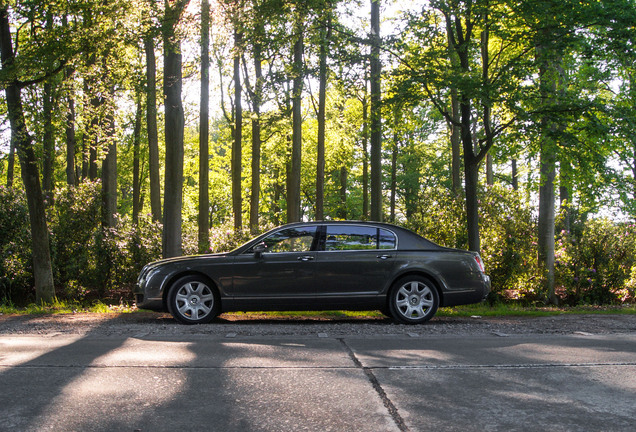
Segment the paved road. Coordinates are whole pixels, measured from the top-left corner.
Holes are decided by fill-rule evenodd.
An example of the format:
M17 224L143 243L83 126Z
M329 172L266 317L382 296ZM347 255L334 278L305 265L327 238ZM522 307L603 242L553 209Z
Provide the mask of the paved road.
M199 335L156 337L141 333L134 337L74 336L0 336L0 430L5 431L280 431L534 431L633 431L636 394L636 335L506 336L451 337L410 335L390 337L332 337L325 333L299 337L238 337L232 333L222 338Z

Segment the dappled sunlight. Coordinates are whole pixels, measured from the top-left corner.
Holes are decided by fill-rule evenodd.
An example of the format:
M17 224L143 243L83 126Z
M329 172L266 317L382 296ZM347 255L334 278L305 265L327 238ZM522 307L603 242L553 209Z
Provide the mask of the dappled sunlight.
M25 336L11 337L3 337L0 340L0 364L3 366L18 366L32 361L51 351L59 349L72 344L83 338L81 336L58 338L48 338L44 339Z
M127 339L121 346L114 349L95 359L90 365L97 366L103 365L114 366L187 366L196 359L196 355L191 349L192 342L147 341L135 339ZM165 348L167 343L170 348Z
M139 424L144 416L153 413L159 414L162 406L180 395L187 382L187 373L182 370L172 370L169 375L156 373L156 370L143 368L135 371L133 380L130 374L123 374L119 368L89 368L68 383L33 422L34 426L45 425L53 430L88 430L96 425L101 425L100 430L121 430L121 425ZM111 428L106 425L120 424ZM95 409L102 406L105 409Z
M338 341L331 339L321 341L313 341L309 347L302 344L294 345L282 343L224 343L220 345L230 352L240 352L241 356L228 356L223 365L225 367L308 367L322 364L339 367L351 367L351 359L341 350Z
M625 350L621 350L615 347L609 348L604 345L595 345L593 339L584 341L587 343L576 346L570 347L570 355L566 357L563 356L563 346L546 343L531 343L515 345L513 351L516 361L520 363L528 362L529 364L546 363L553 363L566 364L574 362L577 364L592 364L606 362L609 354L611 354L612 362L636 362L636 353L625 344ZM512 349L508 346L491 349L494 352L500 353L502 357L510 355Z
M265 369L252 371L248 373L239 369L231 369L227 371L227 379L233 385L224 389L224 397L237 402L229 405L231 418L235 419L234 430L316 430L351 431L368 430L369 425L374 425L372 430L383 431L394 431L398 430L374 389L361 371L354 373L343 373L343 369L302 369Z

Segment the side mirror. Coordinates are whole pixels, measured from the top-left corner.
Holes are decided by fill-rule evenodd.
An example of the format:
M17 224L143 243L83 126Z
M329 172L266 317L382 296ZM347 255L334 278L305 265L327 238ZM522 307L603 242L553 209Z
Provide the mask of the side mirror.
M262 258L263 253L266 251L267 247L265 243L263 242L254 246L253 249L255 258L258 259Z

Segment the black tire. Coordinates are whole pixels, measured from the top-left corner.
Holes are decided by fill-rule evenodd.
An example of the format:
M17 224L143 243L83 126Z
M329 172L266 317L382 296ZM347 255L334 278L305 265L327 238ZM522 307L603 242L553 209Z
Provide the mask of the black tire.
M395 282L390 292L389 303L389 307L391 315L396 322L407 324L418 324L423 323L431 319L436 313L440 303L439 294L435 285L428 279L424 277L414 275L402 278Z
M178 321L184 324L199 324L208 323L218 315L220 311L220 297L216 288L208 279L202 276L190 275L181 278L174 282L170 288L168 293L167 302L168 309L172 316Z

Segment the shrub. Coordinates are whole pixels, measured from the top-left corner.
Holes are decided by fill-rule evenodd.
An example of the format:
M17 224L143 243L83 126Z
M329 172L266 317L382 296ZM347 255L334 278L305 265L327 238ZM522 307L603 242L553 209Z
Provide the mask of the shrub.
M30 228L29 227L29 214L24 192L15 188L11 188L0 185L0 300L6 303L17 302L22 303L32 299L34 295L33 284Z
M632 224L618 223L605 219L593 219L588 221L574 221L570 231L562 230L557 238L556 253L557 282L562 296L568 304L604 304L635 299L633 281L636 264L636 226Z
M98 266L99 260L95 246L95 240L99 233L101 200L100 195L100 182L84 182L75 187L62 186L55 191L55 206L49 209L49 226L51 231L52 261L58 296L64 298L83 299L91 289L98 289L100 282L98 276L100 272Z

